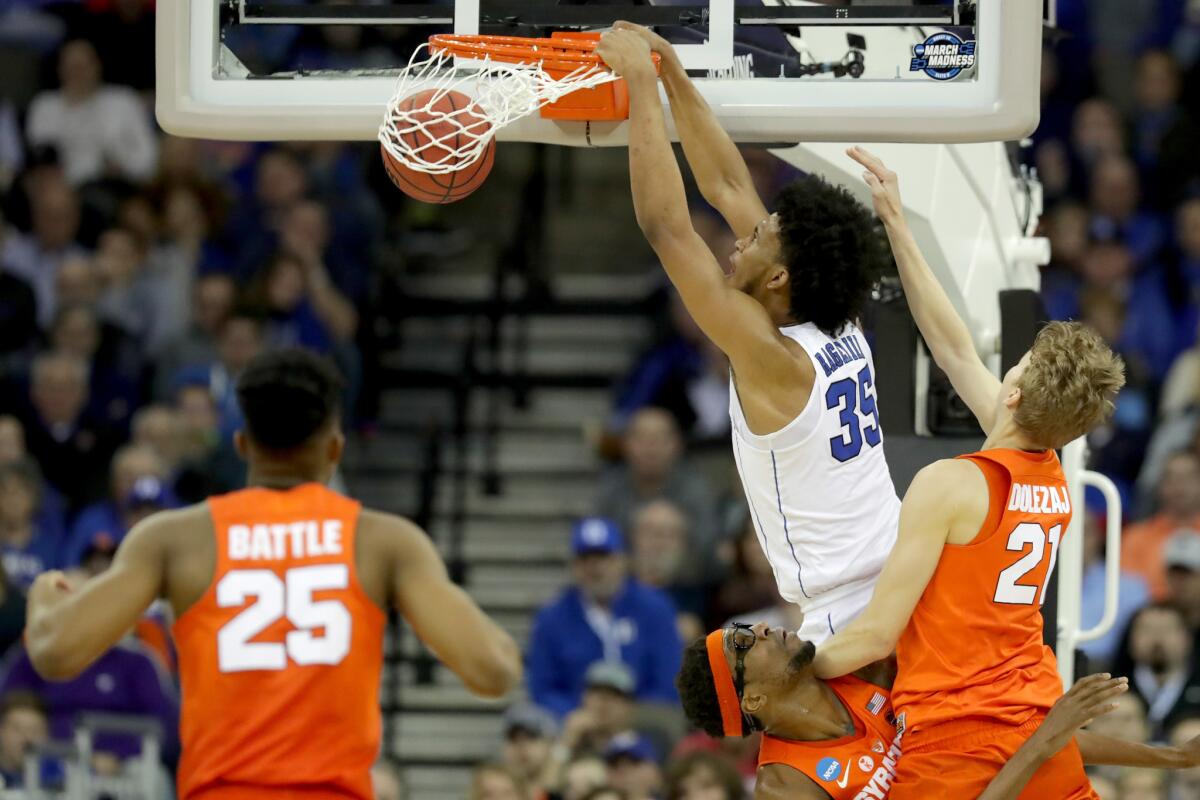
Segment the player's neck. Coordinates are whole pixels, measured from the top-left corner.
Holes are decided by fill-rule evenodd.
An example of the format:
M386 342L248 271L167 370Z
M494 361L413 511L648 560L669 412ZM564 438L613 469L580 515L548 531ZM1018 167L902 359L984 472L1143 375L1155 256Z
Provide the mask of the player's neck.
M290 465L256 464L249 467L246 482L248 487L252 487L281 490L288 489L307 483L315 482L323 484L327 483L329 476L320 470L302 470Z
M854 729L853 719L836 694L823 681L812 678L808 678L789 692L777 717L780 722L767 726L767 733L775 737L800 741L819 741L837 739L850 734Z
M1017 426L1011 415L1004 415L995 425L984 444L982 449L1012 449L1033 452L1045 451L1045 447L1034 441Z

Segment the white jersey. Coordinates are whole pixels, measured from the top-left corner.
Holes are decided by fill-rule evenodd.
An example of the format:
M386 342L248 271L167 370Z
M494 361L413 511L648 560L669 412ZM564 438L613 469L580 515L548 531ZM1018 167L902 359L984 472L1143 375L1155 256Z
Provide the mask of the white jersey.
M852 584L866 599L896 540L900 505L884 456L883 439L877 410L873 359L864 336L857 326L850 323L832 338L810 323L782 327L781 333L799 344L811 358L815 371L815 383L807 402L796 418L777 432L759 436L749 431L731 375L730 411L734 454L759 540L773 570L782 597L807 610L824 605L819 597L831 598Z

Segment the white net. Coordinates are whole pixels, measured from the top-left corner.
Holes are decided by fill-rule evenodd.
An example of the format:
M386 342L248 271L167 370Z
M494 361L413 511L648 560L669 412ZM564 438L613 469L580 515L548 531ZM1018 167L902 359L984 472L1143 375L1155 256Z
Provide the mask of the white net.
M511 63L486 57L479 59L458 57L423 44L416 50L401 73L377 135L384 150L402 165L428 174L446 174L466 168L481 158L496 131L575 91L597 87L618 78L601 64L584 63L565 75L551 75L541 63Z

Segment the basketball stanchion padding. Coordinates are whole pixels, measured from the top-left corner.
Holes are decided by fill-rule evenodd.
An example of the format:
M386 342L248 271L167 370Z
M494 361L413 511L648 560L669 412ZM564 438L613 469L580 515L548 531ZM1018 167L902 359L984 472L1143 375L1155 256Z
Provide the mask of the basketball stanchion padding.
M492 164L495 131L536 112L549 119L564 120L614 121L628 118L629 106L626 84L611 72L595 52L600 34L558 32L547 38L438 34L416 50L399 78L378 134L388 175L401 190L425 202L451 202L466 196L481 184ZM652 54L657 68L659 56Z

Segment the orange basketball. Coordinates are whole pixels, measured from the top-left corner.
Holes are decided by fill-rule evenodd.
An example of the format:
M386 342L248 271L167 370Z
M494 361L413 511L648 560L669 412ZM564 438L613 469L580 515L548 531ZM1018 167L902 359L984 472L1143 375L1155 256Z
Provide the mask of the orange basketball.
M403 137L404 143L417 158L431 164L446 164L453 167L456 149L470 145L471 139L487 135L491 125L467 95L454 91L426 90L405 99L399 106L400 111L411 112L415 109L429 109L414 113L410 121L425 124L414 128L409 121L390 135ZM479 188L490 172L494 161L495 140L490 139L480 159L463 168L441 173L428 173L403 165L381 145L385 169L392 183L410 197L424 202L444 204L460 200Z

